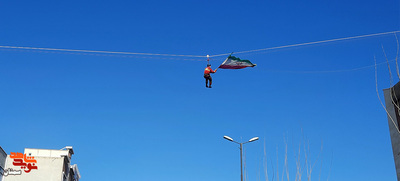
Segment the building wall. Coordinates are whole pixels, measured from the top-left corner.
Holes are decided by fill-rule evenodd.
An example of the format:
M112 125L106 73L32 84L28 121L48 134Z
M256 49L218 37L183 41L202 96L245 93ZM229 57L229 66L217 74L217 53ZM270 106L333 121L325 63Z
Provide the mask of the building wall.
M5 173L2 181L79 181L80 175L77 165L71 165L71 158L74 153L71 145L60 150L38 149L34 149L26 148L24 152L25 156L20 158L11 158L10 155L7 156L4 151L5 157L5 168L4 166ZM36 160L36 163L30 162L28 161L32 159ZM12 163L21 164L21 166L16 166ZM28 168L31 169L27 174L24 170L28 170ZM31 165L32 166L36 166L37 168L32 169Z
M0 181L2 181L2 179L4 172L5 168L5 164L7 156L6 152L0 147Z
M37 157L35 156L36 161L37 161L36 165L39 169L32 170L28 173L25 173L23 170L21 175L9 175L5 177L4 176L4 181L63 181L63 175L64 157ZM6 168L11 168L15 170L20 170L22 169L18 166L14 166L13 163L13 159L11 159L8 155L7 160Z
M398 110L396 106L394 105L392 96L400 98L400 96L396 96L392 95L391 91L392 87L391 89L386 89L385 88L384 93L386 108L388 112L388 121L389 129L391 140L394 159L397 176L397 180L400 181L400 134L397 128L399 127L399 119L400 115L395 113L399 111ZM394 100L395 102L399 102L398 100ZM398 86L398 84L395 85Z

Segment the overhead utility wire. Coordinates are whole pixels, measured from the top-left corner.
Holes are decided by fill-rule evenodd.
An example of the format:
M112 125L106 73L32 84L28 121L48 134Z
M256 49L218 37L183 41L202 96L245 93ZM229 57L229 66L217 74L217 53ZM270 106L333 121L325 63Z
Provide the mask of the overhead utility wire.
M330 42L340 41L354 39L369 37L376 36L384 35L389 34L396 33L400 32L400 31L393 31L389 32L379 33L364 35L349 37L341 38L326 40L303 43L288 45L274 47L259 49L243 51L238 52L234 52L234 54L239 54L255 52L264 51L270 50L287 48L303 46L308 45L318 44ZM229 55L232 53L226 53L224 54L212 55L209 57L216 57Z

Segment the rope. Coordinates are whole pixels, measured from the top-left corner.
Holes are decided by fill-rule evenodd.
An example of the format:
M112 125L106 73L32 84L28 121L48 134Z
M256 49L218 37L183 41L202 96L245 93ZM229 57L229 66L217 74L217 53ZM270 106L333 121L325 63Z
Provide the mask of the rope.
M397 96L395 92L395 88L393 84L393 78L390 67L389 61L386 54L382 44L382 49L387 63L390 79L390 96L392 104L396 107L395 112L397 108L397 114L400 114L400 108L398 104L398 100ZM395 34L397 45L397 53L395 61L396 61L396 70L398 77L399 78L400 78L399 71L398 63L397 61L399 50L399 46L398 42L397 35ZM392 120L393 124L395 123ZM394 95L391 94L394 93ZM395 125L397 128L396 124ZM394 96L394 100L393 98Z
M380 33L370 34L358 36L349 37L333 39L327 40L317 41L305 43L296 44L280 46L267 48L244 51L236 52L234 53L236 54L250 53L253 52L264 51L277 49L281 49L286 48L303 46L308 45L318 44L330 42L340 41L354 39L369 37L377 36L400 32L400 31L390 31L392 32L388 32ZM225 53L223 54L213 55L209 57L216 57L229 55L231 53Z
M399 42L396 34L395 34L397 46L397 52L395 62L396 60L396 70L398 78L400 79L400 75L399 70L398 63L397 59L398 61L399 47ZM394 101L392 96L391 98L393 103L397 108L397 112L400 116L400 108L398 104L398 101ZM395 99L398 100L397 96L398 95L394 94ZM393 86L393 91L395 92L394 88Z
M400 135L400 131L398 127L395 123L395 122L391 116L390 115L388 111L384 105L379 95L378 86L377 76L377 72L376 59L374 55L375 67L375 75L376 91L377 95L380 102L382 106L386 112L388 116L394 125L396 129L396 130ZM390 96L392 96L391 94L393 93L391 93Z
M389 62L383 46L384 45L380 45L382 46L382 50L384 54L386 62L387 62L388 69L390 78L390 85L392 88L393 84L393 79L391 71Z
M396 33L394 34L395 36L397 45L397 49L396 60L395 58L396 62L396 71L399 79L400 79L400 75L398 63L397 59L398 61L399 49L399 43L398 38Z

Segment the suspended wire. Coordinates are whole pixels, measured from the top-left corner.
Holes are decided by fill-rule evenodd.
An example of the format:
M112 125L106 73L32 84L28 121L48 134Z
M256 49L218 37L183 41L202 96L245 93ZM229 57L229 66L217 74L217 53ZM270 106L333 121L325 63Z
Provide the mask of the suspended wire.
M89 50L71 49L49 48L33 47L11 46L0 46L0 48L11 49L33 50L52 51L70 52L93 53L112 54L131 55L135 55L156 56L179 57L205 58L208 57L205 55L192 55L170 54L147 53L129 52L108 51L94 50ZM259 49L243 51L239 52L235 52L235 54L239 54L257 52L270 50L287 48L292 47L296 47L308 45L318 44L330 42L340 41L354 39L369 37L377 36L400 32L400 31L390 31L392 32L377 33L358 36L349 37L341 38L326 40L304 43L288 45L274 47ZM214 55L210 55L210 57L218 57L227 55L231 54L231 52L229 53L220 54Z
M114 54L110 54L92 53L72 52L56 51L52 51L34 50L30 50L12 49L8 49L3 51L17 51L32 52L45 53L58 54L77 55L92 56L111 57L133 58L142 59L154 59L161 60L159 59L168 60L178 60L197 61L203 61L202 59L195 57L189 58L191 57L168 57L152 56L138 55L134 55Z
M349 37L341 38L326 40L303 43L288 45L274 47L266 48L251 50L236 52L233 53L235 54L239 54L256 52L263 51L279 49L294 47L296 47L308 45L318 44L330 42L340 41L354 39L369 37L385 35L389 34L396 33L400 32L400 31L390 31L392 32L388 32L380 33L370 34L358 36ZM225 56L230 54L232 53L226 53L222 54L219 54L210 56L210 57L214 57Z
M299 71L281 70L266 70L272 72L290 73L302 73L306 74L319 73L332 73L349 72L356 71L364 69L371 68L375 66L375 63L374 65L370 65L356 68L349 69L333 70L324 70L306 71ZM385 62L387 61L376 64L376 65L380 65L385 64L388 62ZM395 61L395 59L394 59L392 60L388 61L391 62Z
M203 61L206 61L207 56L197 55L191 55L169 54L145 53L128 52L106 51L90 50L68 49L47 48L31 47L7 46L0 46L2 48L12 50L31 51L35 52L54 53L75 54L80 55L110 56L126 57L131 58L152 58L157 59L180 60ZM399 49L399 44L398 39L396 33L400 32L400 31L392 31L390 32L379 33L357 36L319 41L304 43L288 45L252 50L237 52L235 54L249 53L280 49L292 47L296 47L308 45L318 44L330 42L347 40L361 38L377 36L389 34L394 33L397 41L397 49ZM295 73L330 73L347 72L356 71L364 69L373 67L374 65L369 65L367 66L359 67L350 69L334 70L301 71L279 70L266 70L272 72ZM210 55L210 61L214 61L212 57L218 57L233 54L231 53L225 53L227 54ZM398 56L396 56L396 59L390 61L396 61L397 74L400 79L400 74L398 69L397 60ZM386 62L382 62L375 65L379 65ZM393 81L391 79L391 84ZM387 58L385 53L386 60Z
M156 56L160 56L179 57L194 57L203 58L207 56L195 55L188 55L170 54L166 54L148 53L144 53L126 52L106 51L88 50L70 49L66 49L48 48L28 47L8 46L0 46L0 48L15 49L34 50L53 51L72 52L92 53L99 53L112 54L131 55L139 55Z
M155 59L174 60L178 60L197 61L203 61L203 60L196 58L173 57L161 57L147 56L129 55L109 54L88 53L70 52L62 52L50 51L32 50L28 50L10 49L6 51L27 51L43 53L53 53L66 54L79 55L94 56L115 57L131 58L146 59ZM366 66L350 69L332 70L327 70L305 71L277 70L266 70L271 72L290 73L311 74L316 73L332 73L349 72L356 71L369 68L374 67L374 65L370 65ZM388 61L390 62L397 61L397 56L396 59L390 60ZM386 63L388 62L382 62L377 64L377 65L381 65ZM212 59L210 59L210 61L215 61Z

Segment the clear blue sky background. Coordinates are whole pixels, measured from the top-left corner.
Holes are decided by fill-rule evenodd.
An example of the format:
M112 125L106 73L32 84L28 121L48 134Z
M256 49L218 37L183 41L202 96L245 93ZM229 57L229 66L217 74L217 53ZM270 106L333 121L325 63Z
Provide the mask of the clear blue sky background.
M213 77L213 89L205 89L203 73L206 63L205 59L194 59L142 56L111 56L0 49L0 98L1 146L8 152L23 152L24 148L60 149L69 145L74 147L73 163L78 164L84 181L113 180L170 181L231 181L240 179L239 154L238 146L221 138L226 134L238 141L245 141L258 135L261 140L245 145L247 178L251 181L266 180L264 169L268 170L269 180L282 178L286 140L288 147L288 158L290 181L295 179L295 155L300 144L304 164L304 142L309 142L309 162L316 162L312 176L313 180L370 181L396 179L386 114L380 104L376 93L373 67L353 71L323 72L304 72L316 71L344 70L373 65L375 55L378 62L385 62L381 44L390 60L396 57L396 36L390 35L245 54L236 54L241 58L250 60L259 66L240 70L219 70ZM211 55L383 32L400 30L400 6L397 0L279 1L162 1L158 0L138 1L109 0L105 1L82 1L17 0L13 1L0 1L0 45L156 53L200 55ZM378 86L380 91L390 86L387 67L383 64L378 67ZM212 58L213 69L226 57Z

